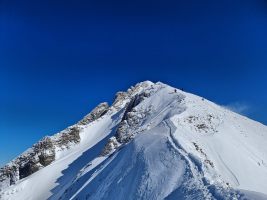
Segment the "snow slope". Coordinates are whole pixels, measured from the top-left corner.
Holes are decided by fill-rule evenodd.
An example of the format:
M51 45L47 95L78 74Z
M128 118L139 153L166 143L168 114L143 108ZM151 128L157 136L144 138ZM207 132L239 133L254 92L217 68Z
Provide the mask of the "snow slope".
M267 199L267 127L261 124L226 109L198 96L184 92L161 83L154 83L148 81L137 84L126 92L118 94L114 103L106 114L100 118L86 125L81 125L80 143L57 153L55 161L31 175L0 191L0 199L38 200L47 199L136 199L254 199Z

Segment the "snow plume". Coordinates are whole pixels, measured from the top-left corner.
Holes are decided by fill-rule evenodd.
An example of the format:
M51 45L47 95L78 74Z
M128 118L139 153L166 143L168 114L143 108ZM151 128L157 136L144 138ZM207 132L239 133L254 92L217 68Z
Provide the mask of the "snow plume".
M240 114L247 115L250 109L250 106L248 104L241 102L235 102L231 103L227 105L223 106L224 107L232 111Z

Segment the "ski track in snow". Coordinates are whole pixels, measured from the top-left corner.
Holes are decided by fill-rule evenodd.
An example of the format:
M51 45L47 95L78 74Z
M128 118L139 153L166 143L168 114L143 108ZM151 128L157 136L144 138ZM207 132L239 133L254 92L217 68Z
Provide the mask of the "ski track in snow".
M176 150L183 158L185 161L189 163L190 169L190 170L194 172L194 175L199 176L203 176L194 171L197 167L198 169L198 167L194 165L199 165L193 162L195 161L190 160L186 151L182 147L177 140L173 134L175 132L176 128L175 126L170 119L167 119L163 121L164 124L169 131L169 140L172 145ZM209 199L214 199L214 197L211 191L210 192L208 187L206 187L206 188L208 192L207 196L204 198ZM203 182L202 182L205 187L207 185ZM202 181L203 178L204 177L200 177Z
M237 186L240 185L240 184L237 178L233 172L231 170L225 163L219 154L217 152L217 155L223 165L234 179L235 181L235 183Z

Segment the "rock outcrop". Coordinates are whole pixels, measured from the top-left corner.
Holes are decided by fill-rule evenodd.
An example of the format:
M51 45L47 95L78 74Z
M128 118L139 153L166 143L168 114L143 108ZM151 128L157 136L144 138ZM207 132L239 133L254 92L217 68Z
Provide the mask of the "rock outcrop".
M95 108L87 115L80 121L77 123L80 125L86 125L95 120L101 117L105 114L106 114L109 108L109 106L107 102L103 102L105 103L101 103Z
M35 144L29 149L25 152L2 168L0 170L0 186L3 185L7 186L11 185L15 183L19 180L24 178L34 173L44 167L50 164L55 160L56 154L56 148L61 149L70 148L71 144L75 144L80 142L79 128L76 126L71 126L63 131L51 137L47 136Z
M138 132L142 131L141 125L146 117L150 114L151 108L149 105L147 108L139 108L137 113L136 107L144 100L152 95L163 86L159 84L154 84L148 81L138 83L135 87L131 87L127 92L118 92L112 106L116 108L123 106L124 112L122 119L117 128L115 136L110 138L108 142L102 151L101 155L104 156L108 155L122 144L128 143Z
M120 146L120 144L117 140L116 137L111 137L108 141L108 142L105 146L100 155L103 156L105 156L109 154Z
M83 126L88 124L96 120L106 114L109 108L108 104L104 102L100 104L81 120L77 124L73 125L58 133L53 136L47 136L42 139L35 144L25 152L0 169L0 189L16 183L17 181L26 177L32 174L55 161L56 155L56 150L62 150L67 149L76 144L80 142L80 130Z

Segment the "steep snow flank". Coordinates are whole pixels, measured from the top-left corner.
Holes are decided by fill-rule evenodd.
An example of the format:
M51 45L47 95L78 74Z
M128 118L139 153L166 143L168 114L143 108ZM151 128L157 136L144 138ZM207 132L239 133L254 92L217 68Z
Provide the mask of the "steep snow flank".
M80 142L70 148L57 150L55 161L31 175L19 181L14 185L0 191L0 199L38 200L47 199L53 200L58 199L74 200L79 199L114 199L118 200L131 199L189 199L230 199L267 199L267 127L259 123L232 112L198 96L184 92L161 83L154 83L148 81L137 84L126 92L118 92L110 109L103 103L97 111L97 115L87 115L85 120L80 123ZM96 116L97 120L92 120Z
M267 184L267 130L266 126L235 113L231 112L208 101L188 93L185 100L188 107L186 111L180 115L175 115L172 120L176 127L175 137L188 152L198 156L201 160L202 163L206 163L207 168L213 168L217 176L219 176L222 182L233 187L248 190L266 193ZM204 173L210 173L211 169L205 169Z
M81 168L87 163L87 156L91 155L97 156L99 152L93 152L103 148L103 144L99 146L97 150L92 148L101 143L109 133L111 133L115 126L118 121L112 119L114 115L112 116L107 116L102 119L91 124L82 131L81 134L82 141L79 146L76 146L71 149L66 150L61 153L56 161L50 165L42 169L28 177L20 181L15 185L10 186L8 190L1 193L1 198L4 199L33 200L46 199L53 194L54 190L57 186L64 187L71 180L74 175L78 173ZM87 152L90 148L91 152ZM70 166L72 168L69 170Z
M77 180L68 190L63 199L134 199L163 199L172 193L172 191L182 186L195 191L195 194L183 194L183 191L180 191L182 197L193 195L205 198L209 197L208 191L205 190L202 183L195 179L183 157L178 153L169 141L169 129L163 124L161 124L143 134L138 135L134 140L106 160L110 161L99 166L98 168L88 172ZM73 196L72 191L78 191Z

